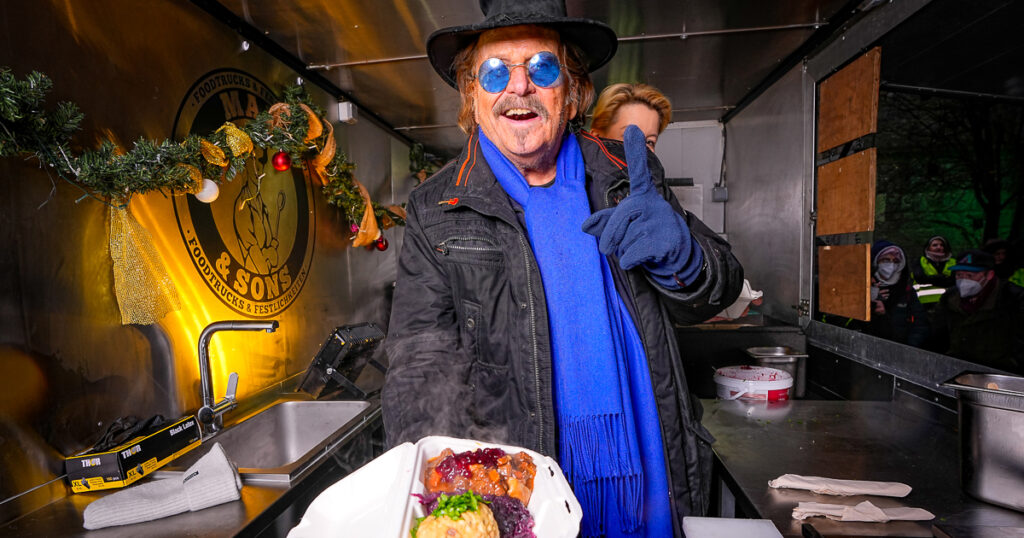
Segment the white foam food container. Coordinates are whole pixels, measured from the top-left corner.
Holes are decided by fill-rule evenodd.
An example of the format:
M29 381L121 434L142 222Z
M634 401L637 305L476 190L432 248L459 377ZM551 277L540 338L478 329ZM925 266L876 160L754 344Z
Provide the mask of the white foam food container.
M447 447L456 453L486 448L499 448L510 454L525 452L531 456L537 468L532 495L528 508L534 520L534 534L541 538L573 538L577 536L582 518L582 510L559 466L553 459L530 450L512 446L439 436L424 437L416 443L405 443L394 448L329 487L313 500L298 525L290 531L287 538L310 538L328 536L360 538L409 537L409 531L416 518L426 515L424 508L413 494L423 494L422 474L428 460L437 456Z

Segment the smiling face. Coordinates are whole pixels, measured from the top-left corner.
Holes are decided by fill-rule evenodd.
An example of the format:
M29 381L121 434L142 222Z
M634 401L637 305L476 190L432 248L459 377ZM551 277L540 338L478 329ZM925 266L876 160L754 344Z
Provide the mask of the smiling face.
M557 156L568 119L576 114L576 106L567 103L568 85L564 71L559 81L547 88L538 87L530 79L525 66L511 68L509 83L505 89L496 93L488 93L477 82L472 85L475 119L486 136L524 175L531 184L535 175L553 177ZM514 26L487 31L480 36L473 62L473 73L477 73L481 64L489 58L497 58L509 65L525 63L536 53L546 51L558 54L561 47L557 33L552 30L535 26Z
M648 148L654 150L659 134L660 118L657 112L646 104L634 102L622 105L616 113L613 121L604 132L595 129L595 133L602 137L617 140L623 140L623 133L629 124L635 125L643 132Z
M933 239L928 246L928 251L941 255L945 255L945 245L941 240L937 239Z

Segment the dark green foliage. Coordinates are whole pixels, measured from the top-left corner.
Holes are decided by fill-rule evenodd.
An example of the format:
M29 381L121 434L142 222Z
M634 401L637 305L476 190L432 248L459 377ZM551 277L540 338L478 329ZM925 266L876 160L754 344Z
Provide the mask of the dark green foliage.
M933 235L943 235L952 242L954 251L977 247L993 237L1019 238L1024 232L1024 205L1019 202L1024 194L1024 106L1008 103L999 103L978 99L961 99L882 92L879 111L877 192L875 237L889 239L906 248L912 258L920 257L925 241Z
M429 176L437 172L444 163L441 159L430 153L426 152L423 144L415 143L410 150L410 163L409 168L411 172L415 173L424 172L425 176Z

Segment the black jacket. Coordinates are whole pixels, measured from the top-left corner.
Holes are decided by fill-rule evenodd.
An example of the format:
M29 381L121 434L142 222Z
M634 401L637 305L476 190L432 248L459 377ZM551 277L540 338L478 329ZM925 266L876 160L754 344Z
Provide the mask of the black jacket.
M977 309L969 314L963 307L962 299L956 287L949 288L942 296L935 311L935 326L939 350L957 358L1001 369L1016 374L1024 374L1024 289L999 279Z
M385 430L389 446L431 435L446 435L521 446L557 458L557 434L553 403L550 337L541 277L522 222L522 212L503 190L481 154L477 134L471 135L461 156L411 192L386 349L391 362L382 393ZM682 208L663 182L663 169L651 152L649 164L656 186L679 213L684 214L693 234L703 250L706 266L699 280L683 290L670 291L654 284L643 270L622 271L614 259L610 263L618 289L635 320L645 347L658 406L678 536L684 515L703 515L708 505L712 437L700 423L700 404L689 396L672 323L693 323L708 319L737 299L744 275L728 244ZM621 143L601 140L585 132L577 136L586 166L588 194L592 211L613 206L628 193L628 179Z
M885 305L885 314L880 314L873 310L866 332L879 337L916 347L924 347L930 336L928 313L918 298L916 292L910 283L909 272L904 268L904 274L894 285L889 287L889 297L881 302Z

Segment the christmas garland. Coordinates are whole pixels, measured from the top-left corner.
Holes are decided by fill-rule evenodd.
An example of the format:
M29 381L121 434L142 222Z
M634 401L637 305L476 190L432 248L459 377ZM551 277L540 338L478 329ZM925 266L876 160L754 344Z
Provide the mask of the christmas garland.
M421 183L439 170L444 163L441 159L434 155L425 151L424 145L415 142L410 149L410 162L409 169Z
M382 206L371 201L366 190L353 176L354 165L336 148L332 125L324 118L323 110L310 102L302 86L292 86L284 90L284 99L241 127L229 122L206 136L190 135L180 143L167 140L156 142L141 138L127 151L106 140L97 148L75 154L70 147L72 135L78 130L83 115L74 103L61 102L52 110L44 110L45 99L53 83L44 73L33 72L20 82L7 67L0 67L0 156L31 155L62 178L84 190L84 197L91 197L118 208L125 208L133 195L157 191L167 194L200 193L206 179L217 183L231 180L247 163L256 147L277 152L274 164L290 162L299 169L309 165L321 182L327 202L341 210L353 227L355 246L369 245L380 237L377 218L383 228L404 224L405 210L398 206Z

